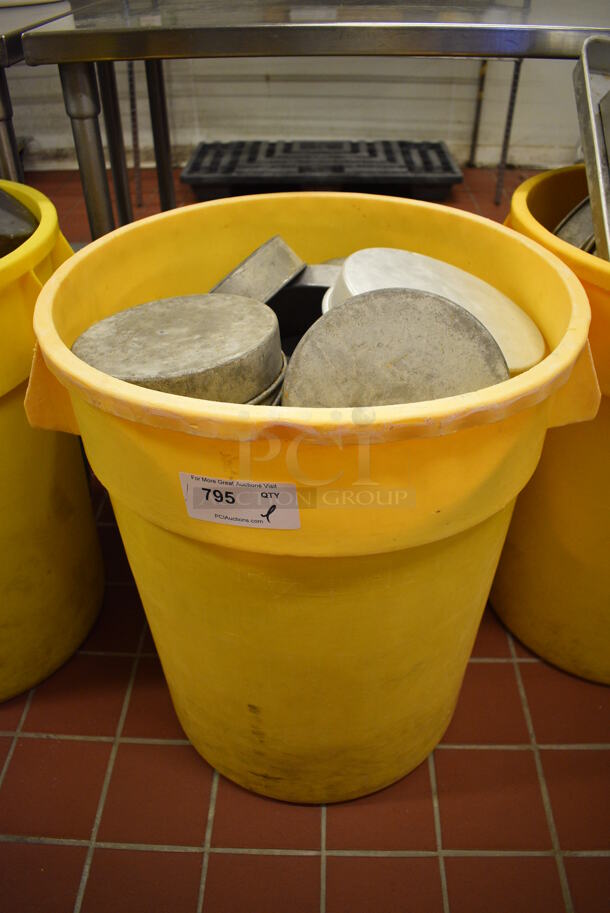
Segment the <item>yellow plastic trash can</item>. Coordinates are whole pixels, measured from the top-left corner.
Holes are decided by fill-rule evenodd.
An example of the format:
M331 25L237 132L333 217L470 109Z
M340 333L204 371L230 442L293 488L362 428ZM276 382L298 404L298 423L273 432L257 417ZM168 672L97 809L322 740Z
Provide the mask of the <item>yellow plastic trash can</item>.
M575 166L534 176L515 191L507 224L558 255L579 277L589 297L592 315L589 339L602 393L600 411L593 422L553 430L548 436L538 470L518 500L492 592L492 605L509 628L531 649L557 666L588 679L610 684L610 263L576 248L552 235L553 228L588 192L584 166Z
M442 206L373 195L329 193L287 193L220 200L176 210L121 228L88 246L55 274L38 299L34 323L38 346L26 405L32 423L81 433L92 468L107 487L180 721L196 749L220 772L253 791L286 800L311 803L345 800L383 788L416 767L438 742L450 720L517 496L535 469L548 427L593 417L600 399L587 340L590 311L577 277L541 247L492 222ZM226 404L185 398L133 386L99 372L72 355L71 344L92 322L149 299L207 291L248 253L277 233L304 259L314 263L368 246L404 247L442 258L491 282L518 302L541 327L551 351L535 368L498 386L438 401L376 408L314 409Z
M78 439L65 434L31 429L24 412L24 400L34 346L32 321L35 302L41 287L59 265L71 255L71 249L59 231L56 209L41 193L20 184L0 181L0 188L24 204L40 220L37 229L25 243L0 259L0 553L0 701L8 699L42 680L66 660L87 635L101 605L103 578L100 554Z

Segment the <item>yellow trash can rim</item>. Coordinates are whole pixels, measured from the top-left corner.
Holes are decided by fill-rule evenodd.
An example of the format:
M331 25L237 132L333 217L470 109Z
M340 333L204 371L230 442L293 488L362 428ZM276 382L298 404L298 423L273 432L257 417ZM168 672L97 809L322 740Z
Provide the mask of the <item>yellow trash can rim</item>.
M0 398L27 379L30 372L35 341L32 320L35 303L43 282L53 270L66 259L71 250L60 232L55 208L51 201L36 190L15 182L0 181L0 189L19 202L38 219L38 224L29 238L12 251L0 258Z
M600 286L600 278L605 287L610 289L610 262L581 250L558 237L549 229L537 220L530 207L531 195L552 177L556 177L564 174L584 172L584 165L576 165L548 171L533 176L518 187L512 196L510 213L507 219L507 226L526 233L529 238L536 237L551 251L559 257L580 277L594 285Z
M0 180L0 188L24 205L38 220L39 224L30 237L17 248L0 259L0 289L4 288L10 283L18 279L26 272L35 268L53 249L59 230L56 208L50 200L41 193L33 188L14 182Z
M169 224L198 207L225 207L233 201L219 200L173 210L124 226L92 243L60 268L46 284L37 301L33 324L38 342L26 405L31 424L79 433L67 392L71 388L95 407L125 419L183 433L219 438L253 440L274 426L304 431L346 441L365 436L374 441L377 431L384 441L392 437L432 437L499 420L548 398L574 375L572 390L561 391L550 408L549 427L594 417L599 404L599 393L587 341L590 313L587 297L578 279L559 259L534 242L501 225L467 212L451 210L453 218L485 224L488 230L519 240L559 273L572 301L572 313L565 333L556 347L535 367L500 384L477 391L434 401L366 408L314 408L242 405L198 400L160 392L125 383L98 371L76 357L60 336L54 318L54 303L67 277L87 257L108 246L119 244L146 224L165 219ZM395 198L361 194L322 193L257 195L233 199L242 203L272 197L287 204L301 197L320 200L338 198L397 202ZM446 208L427 202L409 201L408 206L439 210Z

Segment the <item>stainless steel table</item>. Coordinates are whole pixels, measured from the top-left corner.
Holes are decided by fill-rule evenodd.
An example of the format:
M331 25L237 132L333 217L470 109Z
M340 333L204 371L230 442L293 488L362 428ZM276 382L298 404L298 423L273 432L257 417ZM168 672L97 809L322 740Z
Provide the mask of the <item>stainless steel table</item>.
M280 0L239 0L231 3L209 0L99 0L70 16L33 29L22 36L27 64L55 63L59 65L67 111L71 119L93 237L98 236L114 228L98 123L100 107L94 71L94 63L141 59L145 61L162 207L169 208L174 200L162 65L163 59L207 57L338 56L428 56L524 59L529 58L578 58L584 40L591 34L610 34L610 10L602 23L592 0L582 0L556 19L547 11L539 15L536 2L524 6L516 0L500 3L462 0L458 3L371 3L287 2Z
M0 8L0 176L6 179L17 181L23 181L23 172L19 155L12 121L13 111L5 70L24 59L22 40L22 33L27 29L48 21L52 18L63 15L72 10L71 4L65 0L49 3L42 2L31 5L4 7Z

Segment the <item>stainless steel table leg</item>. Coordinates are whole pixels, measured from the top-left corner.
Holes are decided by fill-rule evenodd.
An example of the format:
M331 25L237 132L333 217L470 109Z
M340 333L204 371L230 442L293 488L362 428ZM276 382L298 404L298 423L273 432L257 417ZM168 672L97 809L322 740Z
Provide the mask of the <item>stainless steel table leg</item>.
M114 63L110 61L97 62L97 68L103 114L106 130L107 142L116 196L119 221L122 226L133 221L133 215L126 161Z
M140 150L138 124L136 86L134 65L134 61L128 61L127 66L129 93L132 148L135 201L137 208L143 205L141 174Z
M70 118L92 237L96 238L114 229L114 221L105 166L103 150L98 118L100 111L100 105L94 66L92 63L68 63L59 66L66 110Z
M12 121L13 110L4 68L0 67L0 176L6 179L23 183L24 177Z
M519 82L522 60L519 59L514 61L514 67L505 126L501 156L500 162L498 168L496 189L494 201L496 205L500 205L504 181L504 174L507 160L510 137L512 126Z
M162 60L147 60L145 64L152 128L155 152L160 201L162 210L166 210L174 208L176 204L171 165L171 160L168 117L162 67Z
M472 167L476 167L476 155L482 108L488 62L487 60L481 60L479 68L479 72L475 116L472 130L470 151L467 166Z

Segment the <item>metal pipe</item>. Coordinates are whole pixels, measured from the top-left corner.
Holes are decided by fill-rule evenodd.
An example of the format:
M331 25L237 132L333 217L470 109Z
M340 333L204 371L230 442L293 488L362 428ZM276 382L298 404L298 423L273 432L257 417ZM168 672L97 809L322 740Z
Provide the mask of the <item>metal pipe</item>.
M0 175L6 179L23 183L24 177L12 120L13 111L4 67L0 67Z
M107 143L115 190L119 223L123 225L133 222L133 215L126 161L115 70L113 61L101 61L96 64L100 91L101 101L106 131Z
M472 131L470 151L467 163L467 167L474 167L476 163L476 155L484 94L485 83L488 64L487 59L480 62L474 123Z
M501 201L509 144L513 121L522 62L521 58L514 61L514 66L509 98L500 162L498 168L496 188L494 201L497 206Z
M114 229L114 219L109 190L98 118L100 111L100 105L94 66L92 63L61 64L59 68L66 110L70 118L92 238L96 238Z
M132 149L134 176L134 186L136 207L141 207L143 204L141 167L138 122L136 87L134 61L127 61L127 68L129 95Z
M145 64L149 101L151 120L156 161L160 201L162 211L175 208L175 195L171 165L171 159L168 118L162 64L162 60L147 60Z

